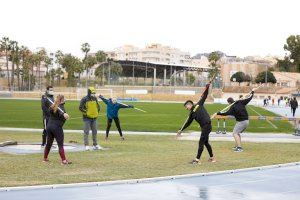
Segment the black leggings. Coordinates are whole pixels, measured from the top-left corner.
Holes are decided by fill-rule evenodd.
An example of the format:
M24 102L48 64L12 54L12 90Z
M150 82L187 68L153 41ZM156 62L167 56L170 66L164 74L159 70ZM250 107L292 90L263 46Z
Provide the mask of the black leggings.
M62 127L58 125L54 124L48 124L47 127L47 143L46 145L44 154L44 158L47 158L51 148L53 144L54 138L56 141L59 149L59 153L60 155L62 160L66 160L64 150L63 143L64 145L64 135Z
M296 108L291 108L293 116L294 118L295 116Z
M107 121L106 136L107 137L108 137L112 122L114 120L119 133L122 138L123 136L122 131L120 125L120 121L118 117L117 118L109 119L108 117Z
M195 158L200 159L201 156L203 151L204 146L204 144L206 148L211 158L212 156L213 158L213 153L211 145L209 143L209 135L212 129L211 123L204 125L201 129L201 136L199 142L197 157Z
M47 130L46 129L49 119L47 118L43 118L43 125L44 127L42 135L42 146L46 145L47 134Z

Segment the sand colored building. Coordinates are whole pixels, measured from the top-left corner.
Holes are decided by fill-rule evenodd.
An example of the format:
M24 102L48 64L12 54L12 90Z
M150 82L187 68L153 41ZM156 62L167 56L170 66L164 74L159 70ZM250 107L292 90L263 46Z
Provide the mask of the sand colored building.
M261 65L261 64L245 62L230 62L222 64L221 65L221 75L224 86L230 85L230 79L232 75L239 71L243 72L247 75L248 75L253 79L261 72L266 70L266 66Z
M276 85L278 86L285 87L300 87L300 73L282 72L273 72L274 75L277 81Z

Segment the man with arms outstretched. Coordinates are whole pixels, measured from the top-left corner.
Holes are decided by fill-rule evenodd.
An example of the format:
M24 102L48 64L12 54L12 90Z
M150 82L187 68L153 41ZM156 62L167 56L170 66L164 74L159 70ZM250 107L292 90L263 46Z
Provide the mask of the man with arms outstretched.
M241 133L245 131L249 124L249 117L248 113L246 109L246 105L250 102L253 97L254 93L253 89L250 95L250 96L244 99L239 100L235 101L231 97L227 99L227 102L232 105L227 112L222 113L220 112L216 113L219 115L227 116L228 115L234 116L237 122L233 130L233 136L235 140L236 144L237 145L233 148L234 152L242 152L243 150L241 142Z
M197 155L195 159L191 161L191 164L201 164L200 161L204 146L205 146L208 151L210 158L209 157L209 162L216 162L216 160L214 157L211 145L209 143L209 135L212 129L211 120L209 115L206 110L204 106L204 103L208 95L208 93L210 84L211 83L207 84L204 92L202 95L200 101L195 104L190 100L189 100L184 103L184 107L188 110L190 111L188 119L186 121L182 127L177 133L177 137L181 135L182 131L188 127L192 123L194 119L198 122L201 128L201 136L199 142L198 150Z

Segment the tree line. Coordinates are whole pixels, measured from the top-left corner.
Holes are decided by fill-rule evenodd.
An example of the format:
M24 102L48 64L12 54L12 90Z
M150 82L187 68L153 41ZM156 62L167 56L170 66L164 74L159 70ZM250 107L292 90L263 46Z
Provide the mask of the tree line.
M87 42L81 45L81 50L84 55L82 59L69 53L63 53L60 49L54 53L49 53L43 48L35 52L23 45L21 45L16 41L9 39L9 37L3 37L0 41L0 56L4 57L5 63L7 83L9 90L25 90L42 89L43 85L43 80L45 80L44 85L60 85L62 79L66 79L67 86L73 87L80 83L82 74L86 71L87 76L84 83L89 84L89 70L96 65L95 75L103 85L105 80L111 79L111 77L117 77L121 75L122 71L122 66L110 59L108 59L106 54L104 51L100 50L94 54L89 54L90 50L90 46ZM43 65L46 69L46 73L42 78L41 74L41 68Z

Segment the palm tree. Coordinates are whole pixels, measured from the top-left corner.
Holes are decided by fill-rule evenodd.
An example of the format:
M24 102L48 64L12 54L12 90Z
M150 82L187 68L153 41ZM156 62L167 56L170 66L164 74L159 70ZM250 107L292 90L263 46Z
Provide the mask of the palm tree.
M86 89L88 86L88 77L89 79L88 74L88 67L86 63L87 56L90 50L90 45L88 43L84 43L81 45L81 49L84 54L85 54L83 61L86 72L87 77L86 78Z
M20 92L20 70L21 54L21 50L19 46L18 47L18 43L16 43L15 53L14 57L14 61L17 67L16 71L17 79L17 83L18 89ZM22 45L21 48L23 47Z
M11 84L10 84L13 90L14 88L14 82L15 68L17 53L19 51L18 42L14 41L10 41L11 50L10 59L11 63L12 62L11 78Z
M37 52L37 64L38 70L39 76L38 74L39 82L39 89L42 89L41 84L41 66L42 62L46 61L45 60L45 56L46 58L47 52L46 53L45 49L41 49L41 50Z
M21 75L21 87L23 90L24 86L24 76L25 76L27 75L25 74L29 72L27 63L26 63L28 59L29 54L31 53L27 47L23 46L21 46L20 51L20 60L22 67L22 71L20 68L18 75Z
M64 55L62 51L61 50L57 50L59 51L56 51L55 56L55 63L59 65L57 66L61 66L61 62Z
M99 49L95 55L98 66L96 70L98 69L98 74L99 72L98 77L102 78L101 79L101 85L103 85L104 73L104 66L101 66L106 63L107 63L107 56L105 52L100 50ZM100 66L102 69L102 74L101 76L99 69L100 71Z
M56 69L55 74L58 80L58 85L60 85L61 77L64 73L61 67L60 67Z
M53 60L53 58L51 58L47 55L46 54L44 61L46 69L46 73L45 76L47 81L47 85L48 85L50 81L49 68L52 64Z
M8 86L9 90L11 90L10 80L9 67L9 62L10 46L11 48L10 43L10 41L8 37L3 37L1 41L1 51L3 51L5 55L6 63L7 76Z

